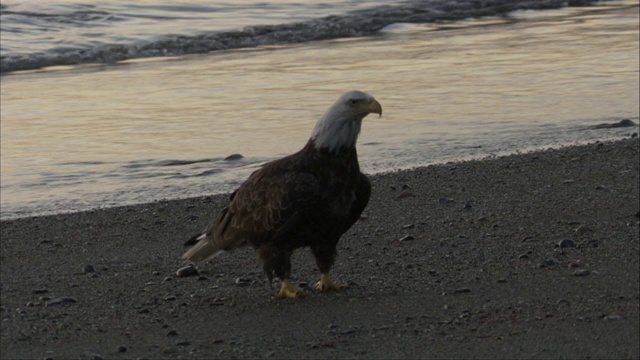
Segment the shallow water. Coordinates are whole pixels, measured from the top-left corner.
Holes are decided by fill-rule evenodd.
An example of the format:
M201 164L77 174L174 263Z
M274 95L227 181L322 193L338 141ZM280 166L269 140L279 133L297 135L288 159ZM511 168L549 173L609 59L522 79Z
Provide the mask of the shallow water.
M355 88L372 93L383 104L383 118L367 117L358 145L362 170L371 173L452 160L488 156L550 146L628 136L639 128L587 130L594 124L630 119L637 123L639 108L638 5L625 3L616 5L543 11L519 11L506 18L492 18L433 25L394 24L376 36L229 51L169 58L11 74L2 77L2 203L2 218L76 210L230 191L263 162L298 150L306 141L315 121L341 92ZM229 162L223 158L238 152L245 158Z

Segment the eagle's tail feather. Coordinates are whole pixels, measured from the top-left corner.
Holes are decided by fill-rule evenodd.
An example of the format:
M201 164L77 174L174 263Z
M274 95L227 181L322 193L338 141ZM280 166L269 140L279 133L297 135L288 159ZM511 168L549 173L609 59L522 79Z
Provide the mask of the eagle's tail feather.
M195 245L198 241L204 234L203 233L199 233L191 237L182 244L185 246L190 246Z
M206 235L206 233L194 238L198 242L182 256L183 259L188 260L195 262L206 261L211 259L215 257L221 253L224 249L224 244L213 244L210 240Z

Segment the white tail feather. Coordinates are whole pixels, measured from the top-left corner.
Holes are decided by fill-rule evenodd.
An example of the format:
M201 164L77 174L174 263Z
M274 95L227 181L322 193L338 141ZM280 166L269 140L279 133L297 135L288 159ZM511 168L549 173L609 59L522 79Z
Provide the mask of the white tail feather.
M219 247L212 244L209 240L203 233L203 236L199 237L199 241L181 257L184 259L189 260L194 262L207 261L212 259L218 255L224 250Z

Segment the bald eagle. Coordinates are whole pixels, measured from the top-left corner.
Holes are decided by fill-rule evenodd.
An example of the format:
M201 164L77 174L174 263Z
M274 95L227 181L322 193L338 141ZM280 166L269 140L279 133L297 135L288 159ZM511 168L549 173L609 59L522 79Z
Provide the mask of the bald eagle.
M338 290L344 287L337 284L328 276L337 253L336 247L340 238L359 218L368 203L371 191L370 181L360 170L356 149L356 143L363 118L372 113L382 114L381 104L368 94L360 91L350 91L339 97L336 101L317 122L306 145L296 153L268 163L254 173L236 190L231 194L229 204L204 231L187 240L186 245L196 244L184 254L183 258L194 262L210 260L223 251L230 251L243 246L251 246L256 249L266 274L271 283L274 273L281 281L281 287L274 298L297 298L305 295L304 291L291 284L290 280L292 252L298 248L309 247L321 274L320 280L315 286L317 291Z

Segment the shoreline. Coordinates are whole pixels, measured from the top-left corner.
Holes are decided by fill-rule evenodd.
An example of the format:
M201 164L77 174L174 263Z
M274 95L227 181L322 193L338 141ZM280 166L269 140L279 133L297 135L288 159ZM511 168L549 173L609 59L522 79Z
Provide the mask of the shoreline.
M479 161L488 161L510 156L549 151L558 150L571 147L584 146L596 143L605 143L621 141L637 136L637 132L634 131L626 135L619 135L616 137L606 137L596 140L584 140L572 143L528 146L518 150L506 150L495 153L478 155L466 155L456 159L445 159L422 165L418 165L408 168L401 168L391 169L370 173L366 172L365 174L370 177L384 176L403 171L412 171L418 169L455 163L463 163ZM229 195L237 186L226 192L216 192L204 195L188 196L168 199L166 198L157 199L147 202L136 202L113 205L109 205L101 207L83 207L79 209L67 210L61 210L57 212L50 211L25 215L11 215L4 218L0 217L0 223L7 221L9 222L23 219L70 215L78 213L99 211L103 211L116 208L143 206L158 203L166 203L176 201L183 201L203 199L210 201L212 197L222 197L222 202L226 201ZM591 127L594 128L617 128L616 123L600 123ZM244 182L250 173L239 182ZM278 156L264 162L276 160Z
M351 285L344 292L321 294L306 288L310 295L300 301L271 300L277 284L270 288L251 248L225 254L208 264L198 264L199 276L178 279L174 274L182 264L183 241L206 226L227 202L227 194L0 221L1 273L1 358L249 358L462 358L635 358L639 357L639 239L638 137L484 159L448 163L372 175L373 195L364 215L338 244L339 256L331 273L337 281ZM318 275L309 251L299 250L293 257L292 281L302 287L316 282Z

